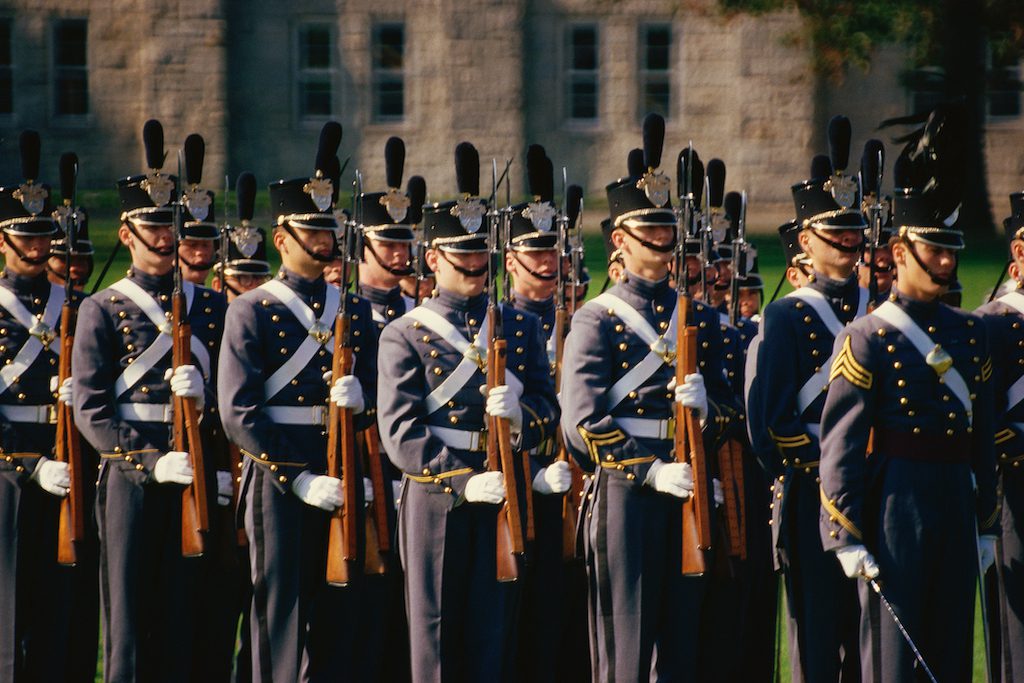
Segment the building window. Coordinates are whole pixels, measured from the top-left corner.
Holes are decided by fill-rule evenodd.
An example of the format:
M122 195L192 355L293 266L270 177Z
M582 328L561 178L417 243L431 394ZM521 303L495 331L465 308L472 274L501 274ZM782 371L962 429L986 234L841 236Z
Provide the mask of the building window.
M333 68L334 40L330 26L325 24L304 24L298 27L297 36L297 112L300 120L329 118L333 113Z
M592 24L582 25L578 24L568 27L566 43L566 116L570 121L593 122L599 118L599 47L597 26Z
M0 19L0 115L13 114L13 71L11 37L11 19Z
M82 19L69 19L56 22L53 28L54 74L54 113L58 116L86 116L89 112L87 54L87 21Z
M986 113L989 118L1012 118L1021 116L1021 86L1019 66L990 66L986 78ZM943 69L936 67L923 67L910 72L906 77L906 82L910 96L910 111L916 113L927 112L950 99L946 89L945 75Z
M373 119L379 122L401 121L405 114L404 83L404 54L405 40L404 23L382 23L374 26L373 33L372 75Z
M639 76L639 90L640 117L644 116L648 113L657 113L668 119L671 109L671 90L670 77L671 73L672 33L671 26L667 24L649 24L641 27L640 37Z

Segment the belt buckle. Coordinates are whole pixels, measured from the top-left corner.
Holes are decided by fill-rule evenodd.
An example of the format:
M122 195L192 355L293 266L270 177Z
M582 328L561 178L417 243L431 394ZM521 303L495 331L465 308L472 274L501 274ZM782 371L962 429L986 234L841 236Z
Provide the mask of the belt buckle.
M329 406L325 405L313 407L315 418L314 423L317 423L321 426L326 428L328 426L329 418Z
M476 452L486 451L487 443L487 437L488 433L486 429L473 433L477 440L477 444L469 450Z
M669 418L663 422L665 422L665 430L666 434L665 439L674 439L676 430L676 422L675 418Z
M49 424L57 424L57 404L49 404L42 407L45 412L46 422Z

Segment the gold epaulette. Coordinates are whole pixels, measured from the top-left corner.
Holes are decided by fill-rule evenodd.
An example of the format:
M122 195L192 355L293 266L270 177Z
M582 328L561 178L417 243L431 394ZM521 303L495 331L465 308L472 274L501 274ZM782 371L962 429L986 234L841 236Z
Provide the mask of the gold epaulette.
M845 530L852 536L858 540L863 540L862 533L852 521L848 518L837 508L835 499L830 499L826 494L823 487L819 487L821 504L829 515L831 521L837 522Z
M868 390L872 387L873 374L857 361L852 352L850 337L847 335L840 353L833 362L829 378L829 382L833 381L836 377L841 376L855 386Z

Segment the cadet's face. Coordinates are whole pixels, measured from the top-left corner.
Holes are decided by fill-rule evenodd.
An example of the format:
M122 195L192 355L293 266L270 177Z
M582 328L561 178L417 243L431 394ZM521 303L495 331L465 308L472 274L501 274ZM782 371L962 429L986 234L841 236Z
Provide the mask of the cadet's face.
M0 232L0 253L4 254L6 268L13 273L33 277L43 272L46 267L45 259L50 250L51 236L26 236L12 235ZM44 259L42 263L37 265L24 260L13 247L30 259L37 260Z
M205 264L209 263L213 260L216 249L214 240L185 239L179 242L179 255L181 259L190 263L197 264Z
M809 255L814 263L814 267L825 275L835 279L844 279L851 274L859 258L859 250L855 249L850 252L845 252L834 247L808 229L801 231L798 237L799 242L805 253ZM863 231L855 229L849 230L828 230L822 232L823 236L829 240L847 247L855 247L863 242Z
M71 256L70 276L73 288L77 290L83 289L92 271L92 257L81 255ZM67 257L52 256L49 260L49 268L52 274L55 284L64 284L67 276Z
M410 266L410 247L409 243L379 240L367 238L364 248L364 262L360 264L359 275L361 280L372 286L389 289L399 284L402 276L393 274L388 269L402 269ZM370 253L371 246L376 257Z
M341 285L343 274L343 262L339 259L328 264L323 267L323 274L326 281L330 284L337 286Z
M957 264L957 254L955 250L916 241L910 245L904 242L897 242L892 249L893 257L897 267L897 277L900 292L916 299L931 300L943 293L949 287L934 283L932 276L941 279L953 279ZM921 263L920 265L910 252L912 247Z
M749 318L759 313L761 300L760 290L750 289L739 289L738 303L739 313L741 317Z
M293 227L294 237L281 227L274 230L274 243L281 255L283 265L287 268L304 277L314 278L323 273L324 263L307 254L306 249L320 256L327 256L333 253L335 248L334 232L330 230L322 230Z
M129 249L131 254L133 267L145 273L156 275L163 275L170 271L173 266L174 237L170 225L135 225L137 236L123 223L118 234L120 239Z
M270 279L268 275L259 275L240 274L226 276L226 282L228 287L225 293L224 290L220 277L215 277L212 281L212 287L215 291L224 292L229 303L242 294L258 287Z
M476 276L463 274L457 268L465 270L474 271L486 268L489 254L485 252L462 253L458 252L443 252L439 249L427 249L426 254L426 262L435 274L437 286L463 296L474 296L483 292L486 285L486 271Z
M874 261L875 265L875 278L879 292L886 292L890 290L892 286L895 271L891 251L888 246L876 248ZM858 278L861 286L867 288L870 283L870 268L868 264L859 265L858 274Z
M613 282L619 282L621 279L624 271L624 267L621 260L616 260L609 263L607 270L609 279Z
M613 244L622 251L625 269L650 279L661 279L666 275L673 256L672 251L663 252L643 246L639 240L666 247L673 243L675 226L642 226L630 228L637 238L628 235L623 229L617 229L612 232Z
M545 249L536 251L510 251L506 253L506 266L513 277L515 289L522 294L534 300L542 300L553 296L557 283L557 279L546 280L536 277L533 273L552 276L556 275L559 261L557 249Z

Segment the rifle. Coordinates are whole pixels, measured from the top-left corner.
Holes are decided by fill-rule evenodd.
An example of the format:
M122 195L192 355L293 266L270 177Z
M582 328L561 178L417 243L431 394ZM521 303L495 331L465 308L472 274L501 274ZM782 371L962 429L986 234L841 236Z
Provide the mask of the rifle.
M512 450L510 426L507 419L487 416L487 470L503 472L506 491L506 497L499 510L497 517L496 554L497 580L503 582L514 581L519 578L525 548L514 459ZM490 255L488 262L488 346L486 363L488 391L495 387L504 385L507 353L507 343L504 337L498 288L498 269L504 260L501 213L495 208L497 185L496 161L492 165L492 190L491 205L487 214Z
M205 535L210 528L205 466L202 443L199 428L199 417L195 399L173 395L173 450L189 453L193 472L193 481L182 492L181 541L182 555L186 557L203 556L205 549ZM182 204L183 200L180 185L182 155L179 151L176 199L173 203L173 245L174 253L172 307L172 369L192 363L191 348L191 329L187 319L187 306L182 286L182 277L178 252L183 226ZM185 152L185 162L188 167L195 161L193 154L199 154L201 163L201 152L186 139Z
M707 569L704 551L711 549L711 512L707 465L698 415L678 403L673 403L676 427L674 437L674 451L677 462L690 462L694 486L693 494L682 503L682 555L681 570L684 575L702 575ZM677 240L675 259L676 309L677 322L675 358L675 378L677 386L684 384L686 375L697 371L697 327L691 324L690 315L692 301L687 288L686 251L686 237L695 229L694 184L694 165L698 162L691 143L686 152L685 196L680 197L683 208L683 225L677 226L681 239Z
M884 167L884 145L879 141L874 139L866 141L861 163L860 182L864 193L863 208L869 219L868 259L869 275L869 305L873 307L878 297L877 268L875 260L876 250L880 247L881 229L883 218L883 210L881 189Z
M570 263L572 291L570 301L573 311L576 307L576 293L579 286L578 269L579 255L574 244L570 244L569 231L575 230L574 242L579 241L581 229L576 224L582 212L582 188L577 185L566 187L566 173L563 167L563 205L559 223L558 242L559 266L554 330L555 340L555 388L560 388L565 341L569 328L569 317L566 305L565 285L563 275L563 265L567 251ZM562 557L565 562L576 558L576 528L579 500L582 490L582 472L569 456L560 428L555 434L556 452L556 461L567 461L573 478L570 488L563 498L562 509Z
M58 529L58 561L61 565L72 566L77 565L77 544L85 541L86 527L85 492L85 475L81 451L80 435L75 425L72 407L58 401L56 408L56 438L55 459L59 462L67 462L69 467L70 484L67 495L61 500ZM71 258L77 247L77 219L76 186L78 163L76 154L66 153L60 158L60 173L63 201L63 206L55 212L64 228L67 265L65 276L65 296L61 314L61 353L58 368L58 385L72 375L71 361L77 315L77 308L72 305Z

